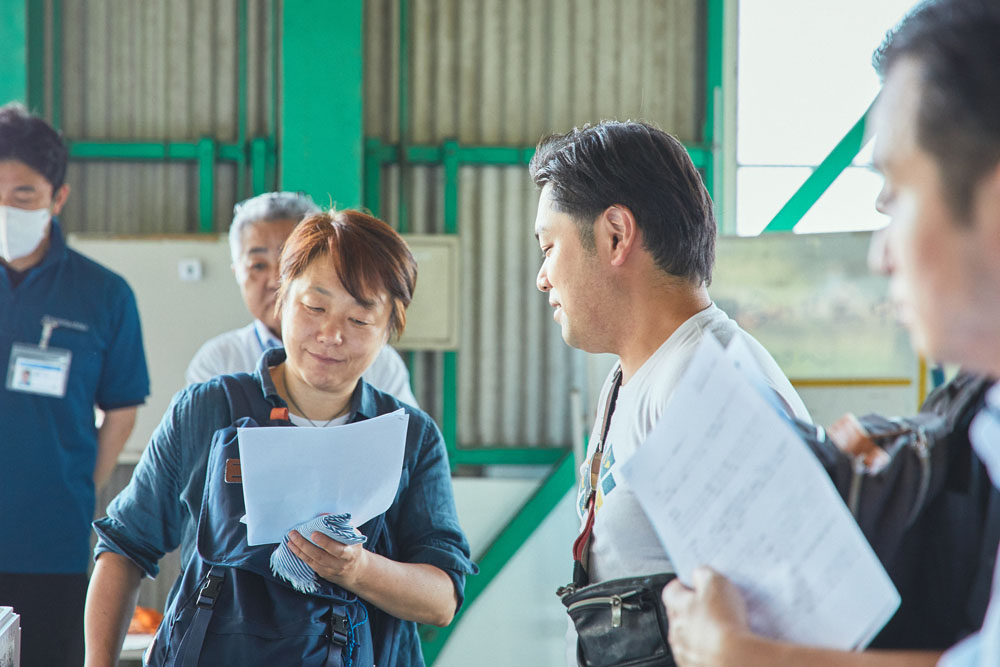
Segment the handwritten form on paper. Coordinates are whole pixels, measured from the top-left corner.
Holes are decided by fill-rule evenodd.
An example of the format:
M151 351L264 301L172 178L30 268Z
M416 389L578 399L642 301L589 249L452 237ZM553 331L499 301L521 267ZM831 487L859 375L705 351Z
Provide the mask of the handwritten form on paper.
M785 420L754 387L738 366L746 363L742 349L726 353L711 335L699 347L659 421L637 453L624 465L623 472L654 527L682 581L689 582L693 568L707 564L733 580L747 600L751 630L767 637L832 648L851 649L864 647L895 612L901 599L823 468Z
M376 418L340 426L323 428L295 427L242 428L238 432L248 543L252 546L277 542L296 525L323 513L350 513L352 525L358 526L388 509L397 491L403 464L408 417L402 409Z

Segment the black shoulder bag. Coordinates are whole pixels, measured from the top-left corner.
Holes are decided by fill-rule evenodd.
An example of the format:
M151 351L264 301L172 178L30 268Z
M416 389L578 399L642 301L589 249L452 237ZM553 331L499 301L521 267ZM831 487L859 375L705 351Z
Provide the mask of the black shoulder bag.
M600 439L590 463L591 490L587 500L588 514L583 530L573 545L574 568L573 583L559 588L557 592L575 626L577 634L577 662L584 667L675 667L675 663L668 642L668 622L661 595L664 586L676 576L666 573L610 580L590 584L587 570L596 506L596 491L604 448L622 378L620 366L616 372L605 408Z

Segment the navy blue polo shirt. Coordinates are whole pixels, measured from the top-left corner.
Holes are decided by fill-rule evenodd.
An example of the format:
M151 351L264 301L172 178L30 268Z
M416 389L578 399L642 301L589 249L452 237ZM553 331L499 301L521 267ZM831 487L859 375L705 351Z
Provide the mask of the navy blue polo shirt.
M142 404L150 391L137 306L131 289L123 278L67 247L57 222L53 219L48 252L40 263L27 271L15 287L7 270L0 270L0 546L0 573L82 573L87 572L95 497L93 478L97 447L94 407L109 410ZM72 355L64 398L8 390L6 381L13 344L39 345L43 317L47 316L68 324L54 328L47 347L68 350Z

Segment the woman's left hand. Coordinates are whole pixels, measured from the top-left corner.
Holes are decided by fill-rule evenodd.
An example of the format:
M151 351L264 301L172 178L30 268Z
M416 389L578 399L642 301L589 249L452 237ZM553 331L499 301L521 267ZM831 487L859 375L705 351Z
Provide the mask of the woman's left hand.
M289 533L289 548L293 553L320 576L353 592L353 587L360 579L371 553L365 550L362 544L345 545L319 532L313 532L310 537L311 542L294 530Z

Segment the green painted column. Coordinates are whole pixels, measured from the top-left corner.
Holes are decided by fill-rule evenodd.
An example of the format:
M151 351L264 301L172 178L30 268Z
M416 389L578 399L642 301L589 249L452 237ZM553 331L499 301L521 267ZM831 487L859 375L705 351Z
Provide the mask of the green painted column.
M2 57L0 57L0 105L13 101L27 102L27 51L28 47L27 4L24 0L0 0L0 45L2 45Z
M363 125L362 88L362 0L284 0L281 21L281 88L279 92L279 183L281 188L308 192L321 207L333 203L339 208L360 206L362 202Z

